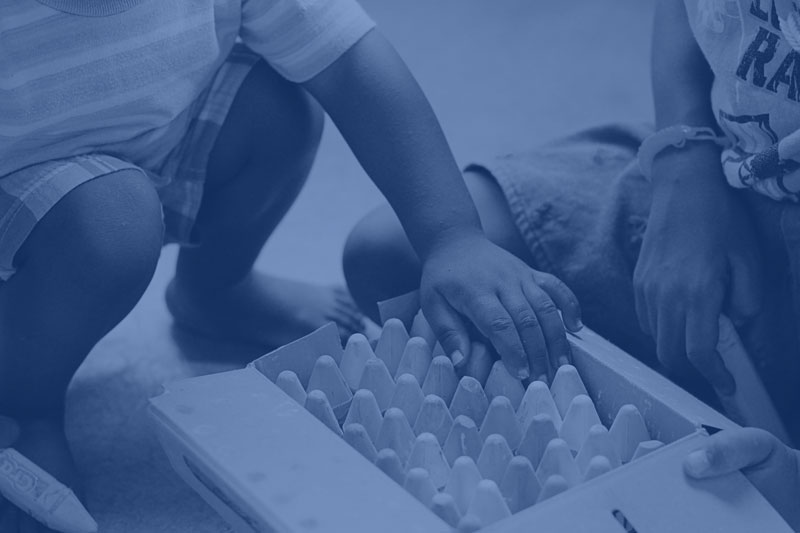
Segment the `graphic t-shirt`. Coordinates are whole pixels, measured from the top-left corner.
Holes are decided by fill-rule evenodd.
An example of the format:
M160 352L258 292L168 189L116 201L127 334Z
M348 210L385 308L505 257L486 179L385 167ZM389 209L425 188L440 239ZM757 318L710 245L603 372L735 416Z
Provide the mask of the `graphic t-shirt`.
M739 188L751 188L776 200L800 201L800 6L793 0L685 0L690 23L696 39L715 75L711 98L718 123L731 143L722 153L723 170L730 185Z

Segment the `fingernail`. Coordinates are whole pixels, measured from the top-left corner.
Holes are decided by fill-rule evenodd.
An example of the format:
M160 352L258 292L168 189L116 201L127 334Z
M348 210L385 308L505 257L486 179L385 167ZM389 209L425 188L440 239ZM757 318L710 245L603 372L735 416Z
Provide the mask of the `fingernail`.
M584 327L584 325L581 319L579 318L578 318L575 323L576 328L575 332L582 330Z
M558 360L558 361L559 366L563 366L571 364L570 363L569 359L565 356L561 356Z
M530 377L530 373L528 368L523 367L519 369L518 368L517 375L518 379L523 380L527 379Z
M464 363L465 359L463 355L460 350L455 350L451 355L451 360L454 366L458 367Z
M703 450L697 450L692 452L686 457L685 466L687 473L695 477L701 477L707 472L710 467L710 464L707 453Z
M548 383L548 378L547 374L541 374L537 379L537 381L540 381L546 384Z

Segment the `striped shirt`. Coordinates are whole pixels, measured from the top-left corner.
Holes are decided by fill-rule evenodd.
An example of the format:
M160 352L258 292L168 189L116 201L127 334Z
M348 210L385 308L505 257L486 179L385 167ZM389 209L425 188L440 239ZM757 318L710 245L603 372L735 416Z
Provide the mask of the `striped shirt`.
M0 177L30 165L90 153L106 153L152 171L180 141L190 118L190 110L231 50L238 37L290 81L301 82L310 79L330 65L375 25L353 0L1 0L0 5Z

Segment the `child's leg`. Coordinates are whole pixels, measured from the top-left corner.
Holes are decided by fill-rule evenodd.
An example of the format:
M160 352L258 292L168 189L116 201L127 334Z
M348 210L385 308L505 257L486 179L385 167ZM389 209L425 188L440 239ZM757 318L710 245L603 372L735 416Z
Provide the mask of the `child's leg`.
M0 412L18 419L23 430L15 448L65 483L75 484L74 469L63 432L64 395L69 381L92 347L132 309L149 283L159 257L162 239L161 208L157 194L145 176L135 171L119 171L82 184L69 193L50 210L36 226L16 256L17 273L0 286Z
M377 302L412 291L419 287L421 269L419 261L396 216L389 206L382 206L372 212L359 222L349 236L344 253L344 270L349 289L361 309L373 320L378 320ZM464 176L468 188L478 210L484 230L492 241L530 264L532 260L530 252L513 220L506 200L499 186L492 177L477 170L466 172Z
M299 86L286 81L261 61L247 77L236 96L210 157L206 187L194 234L201 246L181 249L175 278L168 289L167 300L176 321L191 328L229 338L253 342L268 347L284 344L330 321L337 321L347 334L361 329L361 317L344 289L325 288L271 277L253 271L253 265L266 241L295 200L311 169L322 132L323 118L321 110ZM301 236L312 249L314 234Z

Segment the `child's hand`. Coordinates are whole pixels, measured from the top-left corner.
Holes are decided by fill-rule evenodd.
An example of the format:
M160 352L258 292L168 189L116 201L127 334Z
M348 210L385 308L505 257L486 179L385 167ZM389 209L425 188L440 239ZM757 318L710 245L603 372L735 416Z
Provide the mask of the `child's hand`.
M746 428L734 430L726 430L711 436L702 448L689 454L684 462L685 471L689 476L700 479L717 476L740 470L764 496L794 530L800 530L800 473L798 467L798 452L786 446L770 433L759 429Z
M481 333L491 341L511 374L525 380L531 373L537 378L548 375L548 359L552 369L569 361L571 353L564 329L564 323L573 332L581 328L579 303L573 293L554 276L533 270L520 260L483 237L473 236L449 241L435 248L424 263L421 285L422 306L446 353L451 354L455 365L463 364L469 354L470 339L465 319L470 320ZM558 313L559 308L563 312L564 321Z
M758 313L760 301L760 277L756 242L747 213L725 181L719 162L719 152L712 145L697 143L678 152L664 155L653 175L653 204L639 259L634 274L636 307L641 327L656 340L659 360L671 371L681 371L688 359L720 393L731 394L735 388L734 381L716 350L719 316L724 310L737 323ZM722 309L726 301L730 308Z

